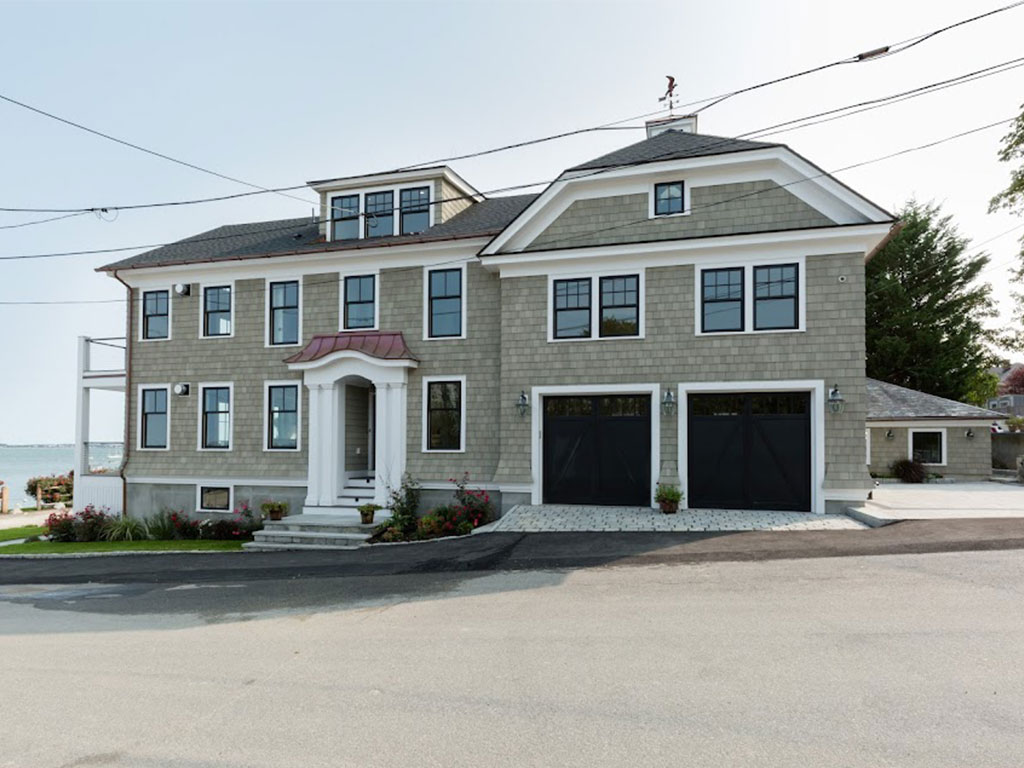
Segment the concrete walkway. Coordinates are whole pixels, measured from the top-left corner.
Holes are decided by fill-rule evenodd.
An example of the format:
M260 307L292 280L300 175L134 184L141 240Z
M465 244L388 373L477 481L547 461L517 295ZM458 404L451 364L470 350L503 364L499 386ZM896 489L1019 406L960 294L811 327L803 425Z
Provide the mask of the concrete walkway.
M991 482L927 484L922 485L884 484L874 489L871 500L864 505L864 513L880 521L968 518L1024 518L1024 486Z
M43 510L45 511L23 513L17 514L11 513L0 515L0 530L31 525L43 525L52 510Z
M841 515L814 515L806 513L738 510L681 510L676 514L664 514L659 511L644 507L613 507L546 504L548 505L520 505L513 508L492 525L487 527L488 532L518 532L522 533L603 531L616 532L628 532L745 531L762 530L773 531L848 530L859 530L865 527L863 523Z

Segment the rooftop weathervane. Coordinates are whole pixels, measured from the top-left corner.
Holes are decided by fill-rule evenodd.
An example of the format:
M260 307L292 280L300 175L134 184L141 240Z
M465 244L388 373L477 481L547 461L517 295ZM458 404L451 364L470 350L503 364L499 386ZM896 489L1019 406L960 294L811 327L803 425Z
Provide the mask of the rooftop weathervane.
M674 77L668 74L666 77L668 81L667 88L664 95L657 100L662 103L666 102L669 109L669 113L671 116L673 110L677 105L675 93L676 81Z

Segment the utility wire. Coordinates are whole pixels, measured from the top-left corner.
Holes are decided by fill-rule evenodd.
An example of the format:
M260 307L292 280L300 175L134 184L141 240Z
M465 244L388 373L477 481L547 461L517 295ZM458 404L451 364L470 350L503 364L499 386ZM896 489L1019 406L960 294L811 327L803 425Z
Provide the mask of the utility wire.
M48 223L76 217L84 215L90 211L78 211L67 214L15 224L0 226L0 229L13 229Z

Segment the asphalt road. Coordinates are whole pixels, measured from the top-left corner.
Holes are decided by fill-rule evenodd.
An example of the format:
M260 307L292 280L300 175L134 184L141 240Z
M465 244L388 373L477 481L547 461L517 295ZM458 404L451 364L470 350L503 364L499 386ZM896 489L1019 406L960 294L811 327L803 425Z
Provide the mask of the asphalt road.
M88 766L206 768L217 766L660 766L1012 766L1024 763L1024 671L1023 552L1009 551L673 564L596 565L587 569L507 570L193 581L182 571L177 582L9 584L0 588L0 765L20 768Z

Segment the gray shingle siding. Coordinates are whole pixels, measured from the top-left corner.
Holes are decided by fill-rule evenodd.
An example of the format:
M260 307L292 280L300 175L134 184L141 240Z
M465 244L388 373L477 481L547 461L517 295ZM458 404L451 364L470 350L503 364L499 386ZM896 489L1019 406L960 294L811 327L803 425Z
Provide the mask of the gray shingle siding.
M990 430L984 427L972 427L973 438L966 438L967 427L951 422L946 426L947 454L947 465L928 467L930 472L954 479L981 479L989 477L992 472L992 438ZM909 427L892 427L893 438L889 440L884 437L889 428L870 426L871 435L871 456L870 471L877 476L891 476L890 466L896 460L909 458L908 441Z

